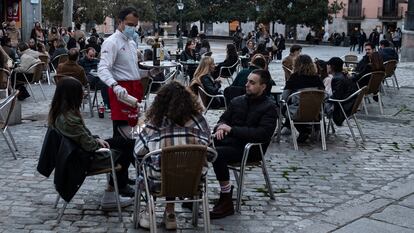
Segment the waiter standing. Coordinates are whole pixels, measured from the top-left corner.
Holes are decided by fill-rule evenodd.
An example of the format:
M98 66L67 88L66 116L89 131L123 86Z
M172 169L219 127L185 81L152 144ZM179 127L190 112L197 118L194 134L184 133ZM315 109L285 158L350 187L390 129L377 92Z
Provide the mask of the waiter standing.
M128 112L132 108L118 100L123 99L129 94L141 101L143 94L143 89L140 80L140 76L138 71L137 46L133 39L135 28L138 23L138 15L136 9L132 7L128 7L120 11L119 16L119 23L117 31L106 39L102 45L100 62L98 66L98 74L100 78L108 87L111 110L111 116L113 123L114 136L118 126L127 125L128 116Z
M137 45L133 39L135 28L138 23L138 17L137 10L132 7L128 7L121 10L118 16L118 27L115 33L106 39L103 44L101 50L101 58L98 67L98 77L109 87L108 91L111 110L111 116L113 123L113 137L115 144L110 146L118 148L123 152L121 156L128 156L133 163L133 157L132 153L134 144L132 140L123 140L120 136L119 127L128 125L128 112L136 108L125 104L119 101L125 99L129 94L140 101L143 96L143 88L140 81L140 76L138 70ZM125 181L129 183L128 174L119 178L120 182ZM126 193L128 196L133 195L133 189L128 189Z

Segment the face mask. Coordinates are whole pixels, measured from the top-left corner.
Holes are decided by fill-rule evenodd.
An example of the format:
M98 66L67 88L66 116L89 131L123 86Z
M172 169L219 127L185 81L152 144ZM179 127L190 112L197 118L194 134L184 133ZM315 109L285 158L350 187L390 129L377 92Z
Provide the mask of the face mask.
M132 39L133 39L133 38L135 31L135 27L131 26L125 25L125 29L124 29L123 33L127 38Z

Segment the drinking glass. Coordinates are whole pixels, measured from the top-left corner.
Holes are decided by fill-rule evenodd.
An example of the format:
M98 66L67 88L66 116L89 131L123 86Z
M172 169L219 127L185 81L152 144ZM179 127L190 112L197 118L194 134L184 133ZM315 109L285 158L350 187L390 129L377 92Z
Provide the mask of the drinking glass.
M135 128L137 126L138 120L138 111L136 110L130 110L128 113L128 124L131 128L131 138L134 138Z

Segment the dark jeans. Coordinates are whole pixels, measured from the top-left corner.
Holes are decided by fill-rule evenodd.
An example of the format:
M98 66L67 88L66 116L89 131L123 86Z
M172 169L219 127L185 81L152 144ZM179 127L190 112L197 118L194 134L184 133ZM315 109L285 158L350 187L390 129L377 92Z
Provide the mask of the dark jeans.
M97 89L101 91L101 95L104 103L106 107L107 106L110 107L108 91L108 86L99 79L100 78L89 74L87 76L88 81L90 85L91 89Z
M128 169L130 164L135 165L135 159L133 155L133 151L135 143L135 140L123 138L117 129L119 125L120 126L127 125L127 121L113 121L113 137L106 140L110 145L111 148L117 150L121 153L116 163L121 164L122 168L118 173L117 171L118 187L122 188L126 186L129 178L128 173ZM109 184L113 186L113 181L111 176Z
M241 162L245 145L235 142L237 139L227 137L222 140L214 140L216 150L218 154L217 158L213 164L214 171L216 175L217 181L229 181L230 179L228 164L239 162ZM252 162L253 161L260 161L261 157L259 152L257 148L253 148L250 152L248 161Z

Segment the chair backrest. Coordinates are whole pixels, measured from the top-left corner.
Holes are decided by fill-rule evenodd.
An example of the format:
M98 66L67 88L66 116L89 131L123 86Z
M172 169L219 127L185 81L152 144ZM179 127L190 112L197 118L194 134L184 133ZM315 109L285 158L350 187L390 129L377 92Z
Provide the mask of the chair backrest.
M226 67L228 66L222 66L220 69L219 73L219 77L224 77L224 78L232 76L235 71L237 68L237 67L241 62L240 58L239 60L238 58L237 63L236 61L233 65ZM230 76L224 75L223 74L224 70L225 71L227 71L229 75Z
M370 73L371 75L368 85L368 90L367 88L366 94L375 94L379 92L381 85L385 77L385 72L383 71L375 71Z
M46 64L50 63L49 62L49 57L46 55L39 55L39 59Z
M0 68L0 89L7 89L9 85L10 73L11 72L3 68Z
M349 55L345 55L344 60L344 62L357 62L358 60L358 56L353 54L347 54Z
M212 52L207 52L201 55L205 57L207 56L211 56L210 57L212 56Z
M362 102L364 95L365 95L368 88L369 87L365 86L358 90L353 94L350 96L357 94L357 96L354 102L350 116L356 113L357 113L359 107Z
M18 93L19 95L19 90L16 91L5 99L1 104L0 102L0 129L5 129L8 125L9 120L15 105L17 98Z
M149 91L150 91L149 88L152 82L152 78L148 77L142 77L141 80L140 79L143 89L144 96L146 96Z
M396 60L389 60L385 62L384 61L385 73L385 77L391 77L394 73L397 66L398 61Z
M54 74L54 79L56 85L63 77L69 77L67 75L57 74L55 76Z
M294 98L295 95L299 97L299 105L297 110L296 115L293 120L299 122L310 122L319 121L321 111L325 96L325 92L322 90L312 89L304 90L296 92L292 94L288 97L288 102L290 98Z
M207 147L202 145L181 145L179 146L166 147L162 149L161 156L161 179L162 179L160 196L183 197L192 197L199 194L199 187L203 166L207 161Z
M37 82L39 82L42 78L43 74L42 72L44 68L45 64L46 63L40 62L38 62L29 67L27 71L29 71L33 70L33 78L32 83Z
M285 81L287 81L289 79L291 74L292 74L292 70L287 67L288 66L282 65L283 70L285 74Z
M201 86L196 84L197 85L192 86L193 89L197 89L198 94L204 107L207 108L209 101L210 100L208 96L207 95L206 91Z

